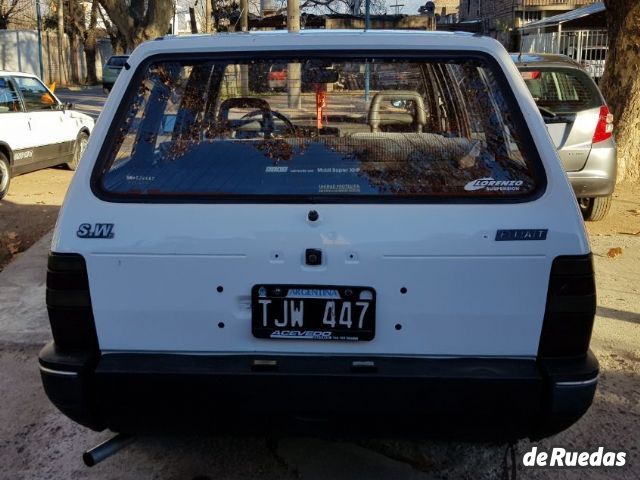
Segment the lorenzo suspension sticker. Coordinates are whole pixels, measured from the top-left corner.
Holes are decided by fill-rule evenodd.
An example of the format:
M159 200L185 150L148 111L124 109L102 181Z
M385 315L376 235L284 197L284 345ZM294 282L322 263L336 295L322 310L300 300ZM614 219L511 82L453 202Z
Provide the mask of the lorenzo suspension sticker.
M476 191L480 190L505 192L514 191L520 191L524 183L522 180L496 180L490 177L473 180L466 184L464 188L465 191Z

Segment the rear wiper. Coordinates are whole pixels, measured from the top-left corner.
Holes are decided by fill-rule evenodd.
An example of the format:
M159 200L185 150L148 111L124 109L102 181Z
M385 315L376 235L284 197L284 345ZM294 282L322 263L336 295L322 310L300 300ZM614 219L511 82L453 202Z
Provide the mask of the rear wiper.
M538 108L543 117L554 118L557 116L555 113L548 109L544 107L538 106Z

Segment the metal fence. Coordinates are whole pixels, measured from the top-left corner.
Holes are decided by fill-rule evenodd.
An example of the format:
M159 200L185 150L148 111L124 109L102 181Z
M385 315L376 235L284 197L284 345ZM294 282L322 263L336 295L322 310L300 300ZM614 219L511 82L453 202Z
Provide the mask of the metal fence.
M553 53L567 55L582 65L597 82L603 76L609 45L608 34L606 30L587 29L589 30L569 30L541 33L525 33L522 40L522 52Z

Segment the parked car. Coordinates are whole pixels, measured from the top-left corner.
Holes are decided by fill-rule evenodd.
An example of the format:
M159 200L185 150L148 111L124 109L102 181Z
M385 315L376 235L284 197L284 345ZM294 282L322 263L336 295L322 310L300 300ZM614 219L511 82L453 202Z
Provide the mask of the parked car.
M540 110L577 197L585 220L599 221L605 218L610 209L617 173L617 161L616 148L613 132L613 117L598 87L581 66L566 56L547 54L512 54L512 58L522 73L524 80Z
M118 76L124 67L129 57L128 55L114 55L109 58L103 67L102 78L103 88L107 93L110 92Z
M38 356L43 383L50 400L73 420L92 429L131 433L153 430L205 428L213 433L282 432L351 435L459 435L507 439L550 436L576 422L591 405L598 378L598 362L588 348L595 314L595 287L590 247L574 197L542 118L507 52L491 38L434 32L310 30L298 33L260 32L211 36L171 37L143 44L135 50L107 102L67 196L55 230L48 263L47 302L53 340ZM324 89L325 95L306 95L300 109L288 108L287 91L241 97L240 79L228 74L248 63L270 66L304 62L301 90L312 90L304 78L332 85L343 71L363 76L352 84L363 86L368 64L400 65L397 82L364 98L361 88Z
M25 73L0 71L0 199L6 195L9 189L11 178L17 175L52 166L62 164L75 171L94 125L92 118L73 109L72 105L64 105L48 87L44 85L37 76Z

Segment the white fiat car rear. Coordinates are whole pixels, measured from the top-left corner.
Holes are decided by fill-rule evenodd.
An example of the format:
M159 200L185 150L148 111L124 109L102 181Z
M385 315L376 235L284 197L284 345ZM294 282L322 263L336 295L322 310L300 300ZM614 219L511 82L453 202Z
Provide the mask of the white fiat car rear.
M213 432L277 431L355 435L468 435L485 438L538 438L560 431L578 420L590 406L597 384L598 364L589 347L596 302L591 254L578 206L539 112L508 53L494 40L469 35L428 32L303 31L298 34L275 32L159 39L142 45L130 57L107 103L69 190L54 235L48 268L47 303L54 340L39 354L42 377L47 396L66 415L87 427L125 432L201 427ZM287 87L279 93L268 87L267 75L273 65L287 65Z

